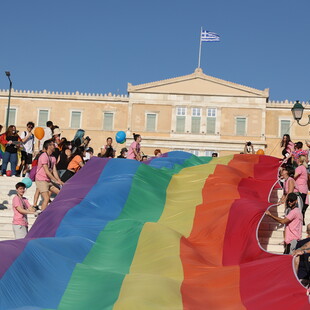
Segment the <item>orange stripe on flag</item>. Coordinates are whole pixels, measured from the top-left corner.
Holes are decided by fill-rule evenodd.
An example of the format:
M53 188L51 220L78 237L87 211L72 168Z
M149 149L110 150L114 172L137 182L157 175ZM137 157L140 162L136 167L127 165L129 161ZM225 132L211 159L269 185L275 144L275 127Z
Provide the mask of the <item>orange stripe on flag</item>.
M254 165L259 161L259 156L238 155L226 166L222 165L218 165L215 170L214 174L209 176L205 183L202 193L203 197L203 203L197 207L192 230L189 238L181 238L181 257L184 273L184 279L181 288L184 309L191 309L195 310L204 309L245 309L241 301L239 288L240 272L239 266L222 266L222 260L225 231L231 206L236 199L240 198L238 188L240 181L244 178L253 177L254 171Z

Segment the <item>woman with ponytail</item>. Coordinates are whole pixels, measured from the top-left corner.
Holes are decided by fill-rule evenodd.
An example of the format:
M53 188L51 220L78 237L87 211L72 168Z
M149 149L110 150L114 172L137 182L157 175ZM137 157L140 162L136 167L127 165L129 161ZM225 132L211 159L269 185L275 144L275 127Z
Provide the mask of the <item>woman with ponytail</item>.
M141 161L142 157L141 158L140 143L142 140L141 135L139 134L135 134L135 133L133 134L134 142L130 145L129 150L127 155L127 159L133 159L139 161Z

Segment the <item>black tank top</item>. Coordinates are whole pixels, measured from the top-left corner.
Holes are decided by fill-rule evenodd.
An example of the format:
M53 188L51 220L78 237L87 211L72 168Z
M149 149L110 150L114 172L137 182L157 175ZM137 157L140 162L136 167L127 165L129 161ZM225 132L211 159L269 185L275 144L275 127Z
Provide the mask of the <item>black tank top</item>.
M65 155L65 151L62 151L59 156L60 156L60 159L56 166L57 170L66 170L69 163L69 160L66 154Z

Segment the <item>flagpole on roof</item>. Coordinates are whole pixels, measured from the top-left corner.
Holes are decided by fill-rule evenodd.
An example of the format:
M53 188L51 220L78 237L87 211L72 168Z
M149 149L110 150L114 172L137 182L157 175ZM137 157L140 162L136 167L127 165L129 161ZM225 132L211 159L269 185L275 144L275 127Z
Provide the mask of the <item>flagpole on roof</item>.
M201 26L200 39L199 53L198 62L198 68L200 68L201 60L201 56L202 42L215 42L220 41L220 36L216 33L209 31L203 30Z
M201 58L201 49L202 45L201 36L202 32L202 28L201 26L200 39L199 53L198 62L198 68L200 68Z

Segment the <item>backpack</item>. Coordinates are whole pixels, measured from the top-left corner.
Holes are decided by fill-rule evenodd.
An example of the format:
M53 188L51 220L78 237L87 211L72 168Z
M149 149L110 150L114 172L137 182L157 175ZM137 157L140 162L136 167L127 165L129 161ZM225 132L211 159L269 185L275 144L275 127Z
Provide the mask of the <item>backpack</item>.
M32 167L29 173L29 178L33 181L35 181L35 177L37 172L38 162L39 157L43 154L42 150L35 158L32 162Z
M29 173L29 178L33 181L35 181L35 177L37 172L37 166L36 166L32 167L32 168Z

